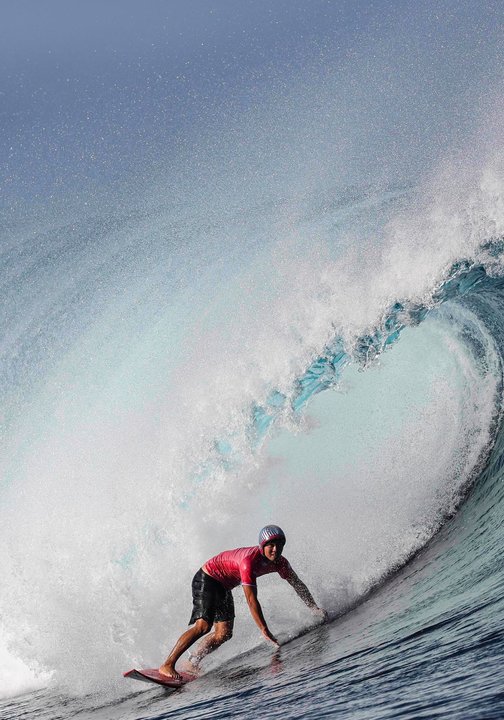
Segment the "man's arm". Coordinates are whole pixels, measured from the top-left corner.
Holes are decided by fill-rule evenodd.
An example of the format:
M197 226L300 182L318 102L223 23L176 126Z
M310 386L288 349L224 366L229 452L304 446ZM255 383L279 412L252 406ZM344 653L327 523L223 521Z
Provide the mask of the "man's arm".
M326 611L318 607L312 595L307 587L300 579L294 571L292 570L291 574L286 578L303 602L311 609L313 613L321 617L325 620L327 620L328 616Z
M252 616L264 637L275 645L279 646L277 639L272 635L267 626L262 610L261 606L257 598L257 589L255 586L243 585L243 590Z

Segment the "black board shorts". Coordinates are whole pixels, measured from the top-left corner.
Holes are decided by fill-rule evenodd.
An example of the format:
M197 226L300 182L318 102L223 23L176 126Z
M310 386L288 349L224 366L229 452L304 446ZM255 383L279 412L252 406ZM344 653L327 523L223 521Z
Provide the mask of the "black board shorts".
M193 611L188 625L194 624L197 620L202 618L212 625L214 622L231 621L235 618L234 603L231 591L227 589L219 582L200 569L195 575L192 581Z

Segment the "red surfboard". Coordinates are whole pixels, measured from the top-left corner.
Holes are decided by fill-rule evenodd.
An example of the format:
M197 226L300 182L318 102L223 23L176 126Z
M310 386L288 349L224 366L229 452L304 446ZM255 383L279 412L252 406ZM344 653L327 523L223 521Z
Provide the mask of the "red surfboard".
M155 684L171 688L178 688L191 681L195 680L198 676L187 673L178 673L182 676L180 680L163 675L159 673L158 669L133 669L123 673L124 677Z

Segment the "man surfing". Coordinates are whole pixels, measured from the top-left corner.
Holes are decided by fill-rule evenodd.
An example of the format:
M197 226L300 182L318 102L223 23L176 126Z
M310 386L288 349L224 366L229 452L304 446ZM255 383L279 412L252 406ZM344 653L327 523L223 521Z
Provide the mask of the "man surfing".
M159 668L159 673L174 679L181 679L175 668L176 663L182 654L197 640L206 635L190 658L188 670L197 673L202 659L232 637L235 612L231 590L241 584L252 616L265 639L278 647L279 643L270 631L263 614L257 595L256 577L276 572L291 585L302 600L314 613L325 620L327 616L326 611L318 607L306 585L302 582L282 554L286 539L283 529L274 525L269 525L260 530L258 546L239 548L223 552L207 561L195 575L192 582L193 610L189 623L190 627L179 639L167 659Z

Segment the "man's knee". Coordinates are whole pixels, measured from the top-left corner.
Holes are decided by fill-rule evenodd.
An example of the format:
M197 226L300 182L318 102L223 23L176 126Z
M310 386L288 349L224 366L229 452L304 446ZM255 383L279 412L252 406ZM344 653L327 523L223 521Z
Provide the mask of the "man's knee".
M195 622L194 627L200 636L202 636L206 634L210 631L211 627L211 624L203 618L200 618Z
M227 628L223 629L217 630L215 632L216 639L219 643L223 643L231 639L233 634L233 632L232 628Z

